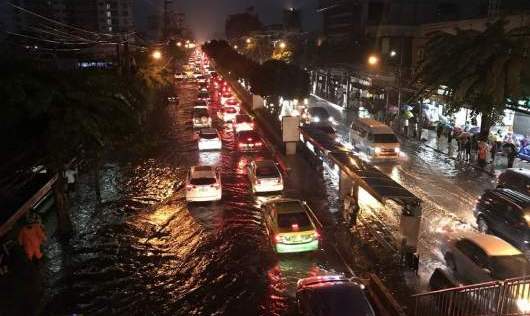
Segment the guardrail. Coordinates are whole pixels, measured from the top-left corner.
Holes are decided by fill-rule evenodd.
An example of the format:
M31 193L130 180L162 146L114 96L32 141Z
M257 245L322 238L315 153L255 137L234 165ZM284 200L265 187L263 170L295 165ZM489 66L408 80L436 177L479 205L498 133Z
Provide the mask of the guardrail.
M457 316L461 315L470 316L474 315L495 316L509 316L530 315L530 277L524 277L500 281L496 281L435 291L413 295L415 302L415 308L414 315L419 316Z

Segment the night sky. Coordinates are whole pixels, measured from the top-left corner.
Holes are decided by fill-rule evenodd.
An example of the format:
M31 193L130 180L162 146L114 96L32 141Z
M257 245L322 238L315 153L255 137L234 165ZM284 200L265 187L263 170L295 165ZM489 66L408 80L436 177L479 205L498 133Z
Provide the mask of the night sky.
M174 5L178 10L183 11L186 15L186 21L191 27L197 40L201 41L224 36L224 22L228 14L243 12L248 6L254 6L260 18L264 24L276 24L282 23L282 9L293 7L302 10L302 21L304 30L309 31L319 30L321 27L320 17L316 10L318 4L318 0L173 0ZM156 13L161 14L163 6L163 0L135 0L136 27L140 32L146 29L148 16Z

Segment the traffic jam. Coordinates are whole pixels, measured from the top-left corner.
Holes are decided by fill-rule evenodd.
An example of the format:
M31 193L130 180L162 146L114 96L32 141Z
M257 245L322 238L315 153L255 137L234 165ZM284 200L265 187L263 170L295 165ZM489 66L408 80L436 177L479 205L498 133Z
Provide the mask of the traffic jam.
M289 175L272 153L271 143L266 139L252 115L246 112L240 100L230 86L229 82L213 69L205 54L198 50L190 57L189 68L194 70L184 75L175 76L177 84L190 81L197 90L197 96L192 105L191 118L198 151L207 163L191 166L188 171L185 183L185 199L190 209L198 208L216 208L218 203L223 203L224 191L223 166L219 165L219 159L208 159L221 151L230 151L237 162L234 166L239 174L246 174L249 186L249 194L253 195L262 215L262 220L270 248L277 254L279 262L274 273L280 273L283 283L287 283L289 295L296 298L296 304L297 311L303 315L319 315L317 311L326 310L333 315L336 311L359 312L363 315L376 315L361 281L349 274L335 251L326 246L322 231L322 226L314 212L306 201L282 194L289 186ZM336 299L345 300L338 305ZM178 107L187 106L181 102Z

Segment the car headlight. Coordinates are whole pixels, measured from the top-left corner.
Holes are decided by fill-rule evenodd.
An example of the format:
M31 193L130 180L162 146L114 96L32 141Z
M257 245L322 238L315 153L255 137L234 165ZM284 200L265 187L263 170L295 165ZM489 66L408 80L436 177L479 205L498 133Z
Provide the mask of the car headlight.
M397 147L395 148L394 149L395 153L399 154L400 153L400 149L401 148Z
M527 313L530 312L530 301L527 299L520 298L516 300L516 304L519 311L523 313Z
M374 151L376 154L380 154L381 152L381 148L380 147L376 147L375 146Z
M312 119L314 123L315 121L316 123L320 122L320 118L319 117L315 117Z
M328 120L328 121L333 123L334 121L333 117L329 117Z

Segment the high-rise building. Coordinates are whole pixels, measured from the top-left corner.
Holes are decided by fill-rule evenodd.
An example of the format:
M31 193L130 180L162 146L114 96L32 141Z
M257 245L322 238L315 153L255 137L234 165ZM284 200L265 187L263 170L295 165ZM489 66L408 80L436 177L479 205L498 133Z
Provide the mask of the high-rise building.
M46 22L41 16L52 19L58 22L94 32L109 34L120 34L129 33L134 30L132 6L132 0L87 0L79 1L57 0L13 0L13 4L21 8L19 9L12 7L11 12L14 22L15 28L19 31L31 32L31 30Z

